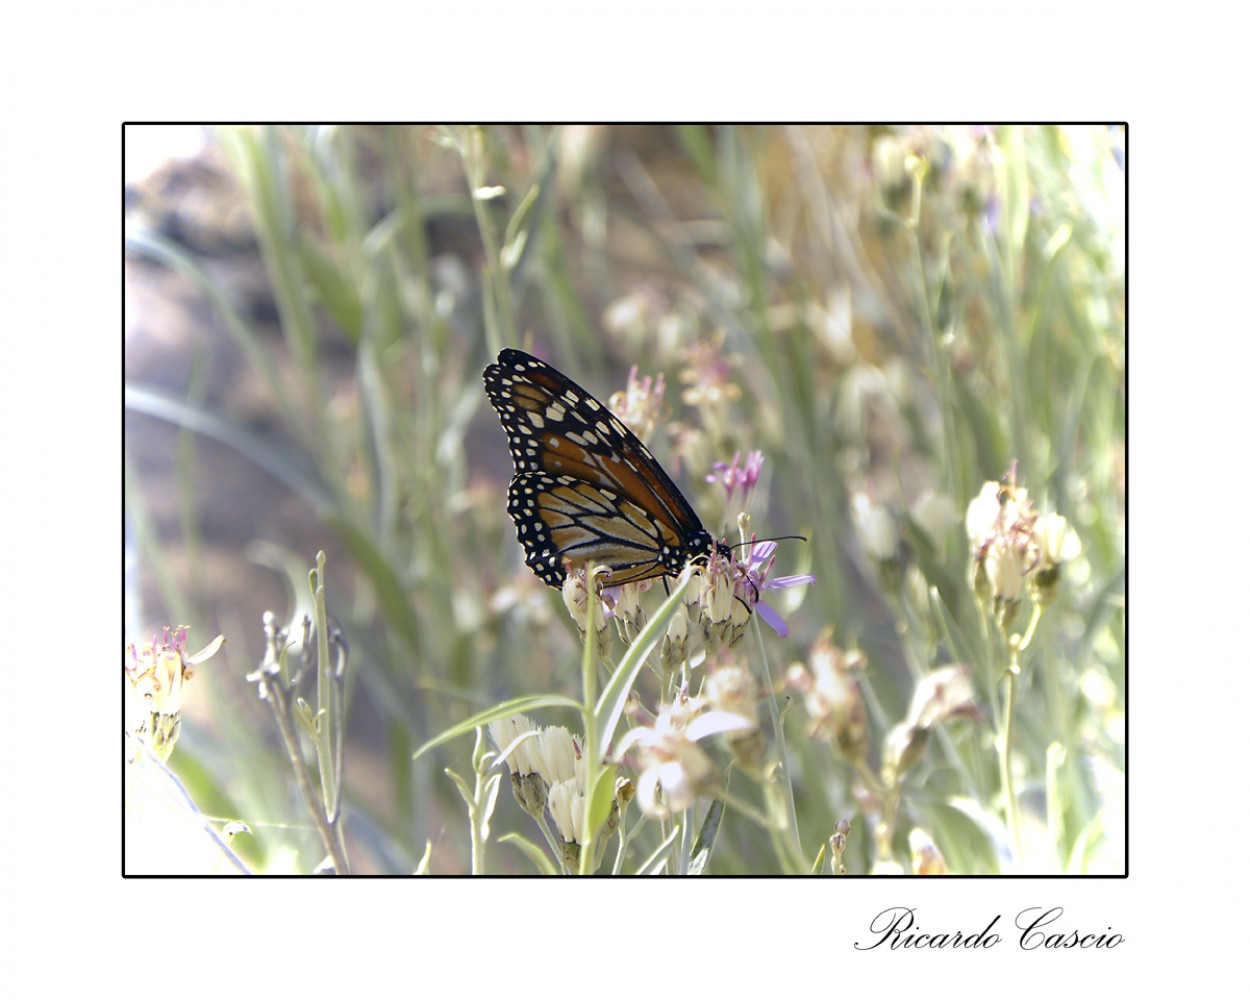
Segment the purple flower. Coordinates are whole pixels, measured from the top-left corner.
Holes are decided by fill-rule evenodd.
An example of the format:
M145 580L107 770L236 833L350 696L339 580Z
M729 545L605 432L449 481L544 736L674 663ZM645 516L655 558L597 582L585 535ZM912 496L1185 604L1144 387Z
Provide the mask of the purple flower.
M740 577L736 592L748 605L759 613L761 618L781 637L788 636L788 628L778 612L761 599L761 593L767 590L780 589L815 583L817 578L809 574L783 576L769 581L768 576L775 560L774 554L777 544L774 540L750 545L750 552L745 562L739 563Z
M728 465L722 462L713 463L712 472L704 478L709 483L721 483L725 488L728 502L732 502L735 491L739 491L745 496L757 483L764 458L761 451L753 451L748 454L745 464L739 469L740 452L735 453L732 463Z

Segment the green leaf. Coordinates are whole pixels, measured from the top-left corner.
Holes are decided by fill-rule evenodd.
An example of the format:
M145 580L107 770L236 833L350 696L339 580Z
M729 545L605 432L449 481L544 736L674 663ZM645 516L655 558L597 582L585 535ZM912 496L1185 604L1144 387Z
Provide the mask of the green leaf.
M595 708L596 726L599 744L598 757L603 760L608 754L614 732L636 677L651 652L662 637L670 619L682 606L682 596L690 581L689 576L677 584L668 598L634 641L606 685Z
M296 247L302 268L317 298L353 346L359 345L363 330L364 308L355 284L347 273L339 267L310 240L301 239Z
M589 813L588 818L589 832L591 836L587 839L588 844L602 830L609 816L615 793L615 775L613 769L604 769L599 772L587 805Z
M1002 864L1008 862L1013 854L1010 836L1001 818L991 813L978 802L967 797L953 796L945 803L927 803L918 807L925 817L934 841L945 856L952 871L973 874L997 874Z
M314 715L307 701L301 697L297 697L294 706L294 715L297 721L315 743L319 738L318 730L320 718L325 714L322 710Z
M681 143L704 183L714 191L719 187L719 173L715 149L706 126L698 124L673 125L673 127Z
M335 512L327 515L327 521L338 534L348 549L355 563L369 578L389 624L402 639L413 654L420 655L422 650L418 636L419 626L407 589L399 579L395 568L382 553L373 537L345 517Z
M553 131L539 154L529 189L507 225L500 256L500 260L510 279L509 283L515 296L520 292L521 269L530 250L536 244L528 237L536 231L542 222L542 217L551 201L550 194L556 174L556 136Z
M677 841L681 834L682 828L680 824L675 824L668 837L660 844L649 858L639 867L638 874L643 875L655 875L663 873L672 848Z
M538 200L540 188L536 183L530 188L507 224L500 260L504 268L510 272L515 268L522 258L530 230L529 225L531 214Z
M453 780L465 804L472 809L474 805L474 795L466 780L457 773L449 768L445 768L444 773Z
M541 708L567 708L580 712L581 704L565 696L555 695L539 695L516 698L477 714L450 728L419 747L413 755L414 761L430 750L458 737L472 732L480 726L484 726L493 721L515 714L529 713Z
M1003 170L1005 177L1003 204L1004 229L1014 253L1019 255L1023 248L1030 217L1030 188L1023 130L1017 128L1004 128L1000 134L1005 155L1003 159Z
M713 850L725 808L723 799L714 799L708 810L696 841L692 849L689 871L689 875L700 875L705 871Z
M518 834L510 833L502 835L499 839L499 843L508 843L520 849L542 874L552 876L558 875L558 871L543 849L526 838Z
M1073 875L1083 875L1088 873L1089 862L1096 854L1104 839L1103 812L1101 809L1078 834L1068 861L1067 872Z
M328 489L315 469L292 453L289 445L280 446L257 434L234 419L207 410L157 388L141 384L127 383L124 389L124 406L131 411L154 417L196 432L224 444L251 459L323 513L333 508L333 501Z
M490 822L496 806L502 773L497 772L486 779L484 786L483 802L479 822L479 839L484 843L488 841L490 830Z

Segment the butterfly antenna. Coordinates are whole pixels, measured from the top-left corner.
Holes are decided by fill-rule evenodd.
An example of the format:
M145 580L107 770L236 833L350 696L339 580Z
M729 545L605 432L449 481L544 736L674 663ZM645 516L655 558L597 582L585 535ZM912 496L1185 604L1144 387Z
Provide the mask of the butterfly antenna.
M761 538L737 543L728 547L732 548L731 549L750 545L754 545L770 541L793 540L798 540L806 542L809 540L804 536L794 535L788 535L786 536L777 536L770 538Z

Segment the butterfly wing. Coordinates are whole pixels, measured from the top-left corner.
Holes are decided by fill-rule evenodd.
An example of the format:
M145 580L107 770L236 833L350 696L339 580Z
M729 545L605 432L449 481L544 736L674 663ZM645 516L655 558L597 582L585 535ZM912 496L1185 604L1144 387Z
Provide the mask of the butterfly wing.
M559 588L564 582L563 560L609 565L612 585L679 573L689 559L708 554L714 543L689 504L643 443L602 403L551 366L523 352L505 348L483 374L487 393L507 434L516 473L509 490L509 506L528 564L545 583Z

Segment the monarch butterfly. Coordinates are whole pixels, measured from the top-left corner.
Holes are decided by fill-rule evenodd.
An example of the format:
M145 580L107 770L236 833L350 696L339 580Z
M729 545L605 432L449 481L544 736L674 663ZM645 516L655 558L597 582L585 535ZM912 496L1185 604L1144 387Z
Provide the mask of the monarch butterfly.
M609 584L615 586L666 575L677 576L690 560L705 560L714 551L727 556L730 548L712 538L680 491L642 442L602 403L558 370L522 351L505 348L483 374L486 392L504 427L515 467L508 493L508 506L529 566L544 583L559 589L565 583L565 561L610 567Z

